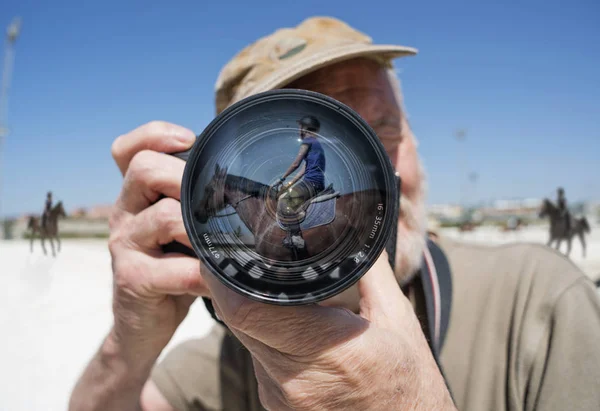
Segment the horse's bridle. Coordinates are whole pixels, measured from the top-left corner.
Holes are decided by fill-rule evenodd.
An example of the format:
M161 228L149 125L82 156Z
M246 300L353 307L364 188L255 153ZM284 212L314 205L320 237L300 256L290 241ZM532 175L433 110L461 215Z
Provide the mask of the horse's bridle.
M252 197L252 195L250 194L237 201L236 203L231 205L233 207L235 211L231 213L222 215L212 215L208 217L218 218L231 216L235 214L237 214L237 206L243 201L247 200L247 199ZM273 186L272 185L269 189L271 190L274 189L277 185Z
M222 215L212 215L208 217L211 217L216 218L227 217L232 215L237 214L237 207L239 204L240 203L245 200L252 197L252 195L247 195L247 196L241 199L234 204L230 205L234 208L235 211L231 213Z

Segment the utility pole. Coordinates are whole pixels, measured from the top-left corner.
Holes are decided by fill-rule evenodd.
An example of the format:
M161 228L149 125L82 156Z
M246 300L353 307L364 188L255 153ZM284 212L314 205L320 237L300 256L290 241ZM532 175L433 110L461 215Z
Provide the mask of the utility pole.
M469 173L469 181L471 184L471 188L469 198L470 196L471 202L471 206L472 206L476 207L477 205L476 201L477 193L477 183L479 178L479 174L477 172L473 171Z
M0 91L0 220L1 224L2 238L5 238L4 227L4 219L2 215L3 185L2 161L3 157L3 149L4 141L9 133L7 120L8 100L8 96L12 74L14 58L14 45L20 33L21 25L21 17L15 17L8 27L6 32L3 70L2 75L2 81Z
M463 210L464 215L465 199L465 192L466 167L466 156L463 148L466 137L466 130L460 129L455 132L455 137L458 143L458 166L459 180L458 178L459 186L459 205Z

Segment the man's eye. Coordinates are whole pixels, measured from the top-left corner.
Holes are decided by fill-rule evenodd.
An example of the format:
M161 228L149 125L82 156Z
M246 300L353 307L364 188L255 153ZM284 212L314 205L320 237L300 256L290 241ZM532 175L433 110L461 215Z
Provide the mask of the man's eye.
M402 141L402 134L401 130L397 127L391 127L386 126L380 127L374 130L378 137L382 140L393 140Z

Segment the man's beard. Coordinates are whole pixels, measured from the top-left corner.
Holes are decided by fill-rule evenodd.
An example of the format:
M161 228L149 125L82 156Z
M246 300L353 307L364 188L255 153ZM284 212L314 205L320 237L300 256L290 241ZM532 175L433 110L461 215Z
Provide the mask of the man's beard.
M426 186L426 181L421 167L421 176L418 189L412 195L410 199L405 195L401 195L400 202L400 215L398 227L395 262L395 275L398 282L401 286L409 282L421 266L422 262L423 254L426 244L426 213L425 208Z

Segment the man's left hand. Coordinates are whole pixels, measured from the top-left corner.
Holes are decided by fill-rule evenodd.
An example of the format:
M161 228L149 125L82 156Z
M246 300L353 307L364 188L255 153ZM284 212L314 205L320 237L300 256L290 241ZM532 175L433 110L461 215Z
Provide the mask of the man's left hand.
M259 395L264 407L271 410L304 410L327 409L362 410L376 409L387 410L456 410L411 305L398 286L384 252L369 272L361 279L358 286L361 297L359 316L346 309L315 305L292 307L283 307L254 302L230 290L206 270L202 270L212 294L213 302L218 315L251 353L259 386Z

